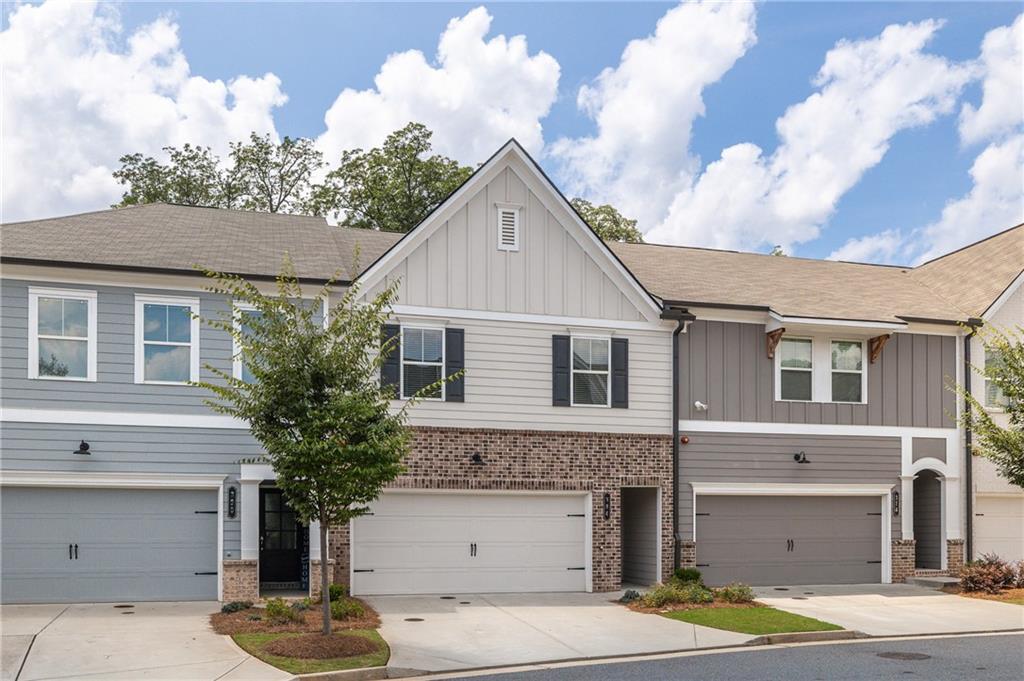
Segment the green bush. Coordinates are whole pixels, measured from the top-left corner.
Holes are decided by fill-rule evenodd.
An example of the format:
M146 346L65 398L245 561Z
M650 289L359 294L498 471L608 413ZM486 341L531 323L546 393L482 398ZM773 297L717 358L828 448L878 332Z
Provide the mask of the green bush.
M302 614L291 607L285 602L283 598L274 598L267 601L265 610L267 618L274 623L287 623L297 621L302 619Z
M960 585L963 591L974 592L997 593L1006 588L1012 587L1017 581L1018 576L1013 567L993 554L984 554L980 559L967 563L960 571Z
M638 600L641 598L641 594L637 590L631 589L627 589L624 593L622 597L620 597L619 602L622 603L630 603Z
M365 614L365 610L360 602L354 599L345 597L338 600L332 600L330 604L331 615L332 619L341 620L360 618Z
M228 614L237 612L251 608L254 604L249 601L234 601L223 604L220 612Z
M722 601L729 603L751 603L754 599L754 593L750 586L739 582L729 584L715 591L715 597Z
M657 585L641 598L641 602L645 607L656 608L677 604L700 604L712 602L714 598L713 593L701 584L692 582L681 584L670 581L669 583Z
M699 569L692 567L686 567L684 568L678 568L675 570L673 575L674 579L683 584L688 583L702 583L702 576Z
M344 585L338 584L329 584L329 598L331 602L339 601L348 596L348 590ZM321 605L322 602L322 594L320 594L315 601L310 601Z

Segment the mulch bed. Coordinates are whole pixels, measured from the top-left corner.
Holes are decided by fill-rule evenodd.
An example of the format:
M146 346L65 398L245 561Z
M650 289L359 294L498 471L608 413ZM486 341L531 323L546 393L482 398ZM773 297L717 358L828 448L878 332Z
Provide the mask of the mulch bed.
M211 625L216 634L229 635L244 633L295 633L320 632L322 627L322 616L320 606L316 604L312 609L302 612L303 619L294 622L274 623L266 618L265 609L256 607L233 613L215 613L210 616ZM332 620L332 628L340 630L351 629L377 629L380 625L379 615L364 601L359 600L365 610L362 617L343 620ZM253 616L260 616L260 620L249 620Z
M1024 599L1024 588L1014 588L1010 589L1004 589L997 594L991 594L983 592L961 592L960 595L967 597L981 599L999 601Z
M765 607L764 604L755 601L747 603L732 603L716 601L710 603L696 604L671 604L658 608L650 608L642 606L638 601L626 605L633 611L649 614L654 613L662 613L683 610L719 609Z
M373 641L360 636L341 634L326 636L319 634L305 634L305 635L282 637L269 642L262 647L267 653L277 656L306 659L330 659L352 657L369 654L378 651L379 645Z

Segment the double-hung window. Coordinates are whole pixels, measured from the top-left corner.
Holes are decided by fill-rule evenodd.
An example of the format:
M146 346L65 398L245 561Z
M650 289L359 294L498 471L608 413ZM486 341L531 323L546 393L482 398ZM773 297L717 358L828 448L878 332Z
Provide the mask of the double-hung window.
M175 298L160 296L136 295L135 302L136 357L135 368L135 378L137 383L184 384L198 379L199 359L199 299Z
M863 399L863 343L859 341L851 341L833 340L831 344L831 401L836 402L844 402L861 403Z
M985 383L985 407L992 409L1003 409L1008 405L1009 401L1002 389L991 380L986 378ZM1003 363L1003 358L1001 354L998 350L986 349L985 354L985 365L986 369L997 367Z
M780 394L782 400L809 401L813 400L813 342L809 339L784 337L781 341L779 350L780 354L779 366Z
M402 358L401 385L402 398L411 398L421 390L440 381L443 375L444 368L445 334L443 329L402 326L401 354ZM444 399L445 384L435 385L423 396L427 399Z
M572 337L572 380L571 393L573 406L581 405L610 406L609 380L610 376L610 338Z
M252 324L261 318L262 314L250 306L236 304L234 310L234 322L236 329L240 332L242 337L248 337ZM233 338L233 377L251 384L255 379L249 366L245 360L237 338Z
M70 289L47 289L29 288L29 363L28 370L30 378L96 381L96 308L97 298L95 292Z

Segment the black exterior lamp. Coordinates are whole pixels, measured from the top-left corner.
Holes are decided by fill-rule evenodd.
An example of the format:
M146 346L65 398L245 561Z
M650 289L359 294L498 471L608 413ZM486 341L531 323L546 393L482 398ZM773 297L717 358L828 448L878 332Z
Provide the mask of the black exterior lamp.
M801 451L793 455L794 461L799 464L807 464L811 463L807 458L804 451Z
M82 440L79 445L77 449L72 453L79 455L91 455L90 449L90 445L86 441Z
M478 451L470 456L470 460L471 464L476 465L484 465L484 460L482 456Z

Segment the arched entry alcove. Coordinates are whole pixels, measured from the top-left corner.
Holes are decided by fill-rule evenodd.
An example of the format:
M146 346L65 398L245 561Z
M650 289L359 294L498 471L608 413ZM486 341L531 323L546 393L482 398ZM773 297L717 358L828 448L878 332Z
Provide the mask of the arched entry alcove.
M919 569L932 569L937 570L942 568L943 544L942 517L942 477L934 470L922 470L917 475L913 485L913 521L916 544L915 567Z

